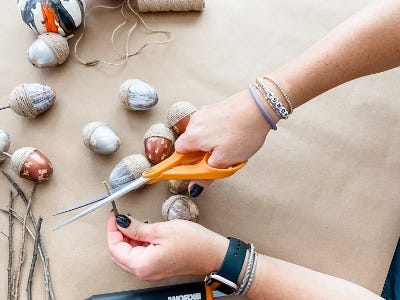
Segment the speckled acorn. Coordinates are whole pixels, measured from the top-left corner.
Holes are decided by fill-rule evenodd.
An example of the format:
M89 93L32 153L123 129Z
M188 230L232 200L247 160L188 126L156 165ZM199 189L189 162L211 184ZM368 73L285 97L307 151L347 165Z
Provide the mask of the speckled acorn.
M34 118L47 110L53 105L55 101L56 95L55 91L51 87L38 83L23 83L14 88L11 92L9 96L9 106L4 107L0 108L0 110L10 108L16 113L24 117Z
M41 68L53 67L63 63L66 61L69 55L69 48L68 43L66 38L56 33L43 33L33 42L28 51L28 60L35 66Z
M10 146L10 137L8 133L5 130L1 129L0 130L0 163L4 161L7 157L7 155L1 153L6 152L7 152Z
M168 110L166 115L167 121L168 126L173 129L175 133L179 135L185 132L187 126L190 120L192 114L197 111L197 108L192 104L188 102L183 101L177 102L170 106Z
M133 154L126 157L121 161L117 165L112 171L109 177L109 182L112 188L115 188L123 184L127 183L136 179L140 177L143 172L151 167L150 163L144 155L140 154Z
M154 88L148 84L144 82L137 79L130 79L122 83L120 87L119 97L121 102L123 103L125 107L131 110L148 110L154 106L158 103L158 96Z
M144 136L144 142L145 154L149 161L153 164L157 164L167 158L173 153L174 149L175 138L173 130L166 125L162 123L158 123L151 126L146 132Z
M35 148L31 147L24 147L15 151L11 156L11 165L14 172L19 176L26 179L38 182L48 181L53 173L53 167L49 159L41 152Z
M197 222L199 217L199 210L195 203L187 196L183 195L173 195L164 201L162 208L162 215L164 220L167 221L177 219L187 220L190 221Z
M101 154L111 154L117 151L120 147L121 143L120 139L118 135L109 125L104 122L91 122L84 126L82 130L84 145L90 150L96 153Z
M168 183L168 188L171 193L176 194L183 194L188 193L188 188L190 181L191 180L169 180Z

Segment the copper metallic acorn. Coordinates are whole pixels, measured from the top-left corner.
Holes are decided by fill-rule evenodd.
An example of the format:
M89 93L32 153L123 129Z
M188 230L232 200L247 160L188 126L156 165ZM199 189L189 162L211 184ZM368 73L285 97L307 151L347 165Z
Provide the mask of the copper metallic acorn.
M116 188L116 187L121 185L132 181L140 177L143 172L151 167L150 163L144 155L140 154L134 154L126 157L120 162L117 165L112 171L109 177L109 182L112 188Z
M144 142L145 154L149 161L153 164L157 164L167 158L173 153L174 149L175 138L173 130L166 125L162 123L158 123L151 126L146 132L144 136Z
M4 161L7 157L6 155L2 154L2 152L7 152L10 146L10 137L8 133L4 130L2 129L0 129L0 163Z
M176 194L184 194L188 193L188 188L190 181L191 180L169 180L168 183L168 188L171 193Z
M192 104L188 102L180 101L182 102L177 102L172 105L167 111L167 116L166 114L167 122L168 126L173 129L175 133L179 135L185 132L187 126L190 120L190 116L198 109Z
M25 147L19 149L12 154L11 159L11 164L12 168L17 175L23 178L34 181L38 182L47 181L51 176L53 172L53 167L50 161L45 155L35 148L29 147Z
M19 85L13 89L9 96L9 107L16 113L24 117L34 118L47 110L53 105L55 101L56 95L55 91L51 87L38 83L25 83Z
M199 217L199 210L195 203L187 196L183 195L174 195L165 200L162 206L162 215L164 220L167 221L177 219L187 220L190 221L197 222Z
M135 79L130 79L122 83L120 87L119 97L124 106L131 110L148 110L154 106L158 103L158 96L154 88L148 84L142 81Z
M117 133L108 125L104 122L91 122L84 126L82 130L84 145L90 150L96 153L103 154L111 154L115 152L120 148L121 142L119 137Z
M70 0L66 1L54 0L18 0L17 3L19 9L23 20L29 27L31 29L40 34L46 32L51 32L66 36L74 32L79 25L83 22L84 16L84 1L80 0Z
M28 51L28 60L35 66L40 68L53 67L63 63L66 61L69 55L69 48L68 43L66 38L56 33L43 33L33 42Z

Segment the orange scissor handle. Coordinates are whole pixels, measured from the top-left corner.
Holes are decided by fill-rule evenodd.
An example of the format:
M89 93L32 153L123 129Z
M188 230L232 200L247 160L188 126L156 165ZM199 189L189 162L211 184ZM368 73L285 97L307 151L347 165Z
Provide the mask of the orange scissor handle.
M174 152L170 157L150 169L143 172L142 177L151 179L147 184L151 184L161 180L182 179L190 180L191 179L219 179L228 177L232 175L246 164L247 162L240 163L225 169L221 169L210 167L207 163L210 153L200 152L185 153L185 154Z

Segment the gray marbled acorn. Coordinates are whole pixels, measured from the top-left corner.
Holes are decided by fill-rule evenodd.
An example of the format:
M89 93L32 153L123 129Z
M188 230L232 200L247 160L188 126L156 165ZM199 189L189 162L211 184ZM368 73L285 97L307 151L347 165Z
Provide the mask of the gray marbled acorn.
M54 33L43 33L33 42L28 51L28 60L35 66L41 68L53 67L63 63L66 61L70 53L68 43L66 38L58 34Z
M9 150L10 144L10 137L8 133L5 130L1 129L0 130L0 163L4 161L7 157L6 155L2 154L2 152L6 152Z
M167 221L177 219L187 220L190 221L197 222L199 217L199 210L195 203L187 196L183 195L174 195L167 198L164 202L162 206L162 215L164 220Z
M112 188L115 188L121 185L132 181L140 177L144 171L151 167L150 163L144 155L140 154L133 154L126 157L121 161L117 165L112 171L109 177L109 182Z
M128 109L136 111L137 110L148 110L154 106L158 103L158 96L154 88L148 84L144 82L137 79L130 79L123 82L120 88L119 96L120 100Z
M121 143L120 139L118 135L109 125L104 122L91 122L84 126L82 130L83 140L86 147L90 150L96 153L101 154L111 154L117 151L120 147Z

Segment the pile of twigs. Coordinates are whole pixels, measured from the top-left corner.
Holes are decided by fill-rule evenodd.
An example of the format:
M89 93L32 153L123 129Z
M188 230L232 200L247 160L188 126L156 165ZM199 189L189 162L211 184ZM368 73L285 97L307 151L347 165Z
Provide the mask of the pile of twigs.
M8 275L8 285L7 300L18 299L20 295L21 283L21 274L26 256L26 236L29 235L32 239L34 245L29 273L26 285L26 294L28 300L32 299L32 284L35 267L39 255L42 262L44 273L44 283L46 291L46 299L55 299L51 278L50 276L49 261L40 232L41 226L43 220L40 216L36 219L31 209L31 204L37 185L35 184L29 197L27 197L20 187L16 183L4 170L3 174L15 190L15 192L11 187L9 193L9 205L7 209L0 208L0 211L8 216L9 227L8 234L1 232L8 240L8 265L7 269ZM15 247L14 234L14 221L17 221L21 226L21 237L18 258L14 267L14 251ZM16 199L20 199L24 202L25 211L21 214L14 209L14 203Z

